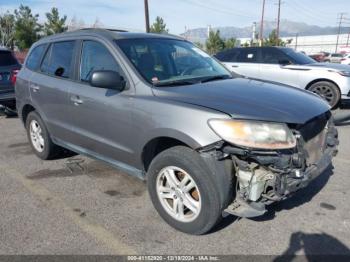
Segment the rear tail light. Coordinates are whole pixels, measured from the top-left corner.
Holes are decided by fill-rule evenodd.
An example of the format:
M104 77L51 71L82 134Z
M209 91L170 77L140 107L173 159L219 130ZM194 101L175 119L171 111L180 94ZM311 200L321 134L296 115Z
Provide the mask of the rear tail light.
M17 75L19 71L18 69L14 69L16 70L12 70L10 80L13 85L15 85L17 77Z

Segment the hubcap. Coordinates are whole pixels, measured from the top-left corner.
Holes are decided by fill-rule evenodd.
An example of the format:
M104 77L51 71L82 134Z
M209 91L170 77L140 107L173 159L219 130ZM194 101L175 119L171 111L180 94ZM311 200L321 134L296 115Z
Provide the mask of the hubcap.
M44 145L45 145L43 136L42 135L42 129L38 122L36 120L32 120L30 124L30 136L32 144L36 151L40 152L40 153L44 151Z
M156 188L159 199L163 207L170 216L177 220L181 222L191 222L197 218L201 210L201 198L199 190L194 180L188 173L181 169L172 165L161 170L158 175L156 184Z
M315 86L311 91L317 94L323 98L325 100L332 106L334 106L335 100L334 102L335 96L335 95L331 87L330 87L326 85L317 85L319 86Z

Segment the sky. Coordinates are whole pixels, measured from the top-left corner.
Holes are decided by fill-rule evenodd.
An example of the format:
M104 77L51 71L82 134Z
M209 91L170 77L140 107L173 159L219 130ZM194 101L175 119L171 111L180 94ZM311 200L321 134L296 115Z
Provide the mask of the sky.
M258 22L261 17L262 0L159 0L149 0L150 23L154 21L156 16L161 16L165 21L169 29L170 33L177 34L183 33L187 27L187 29L211 26L213 27L224 26L234 26L238 27L251 26L254 21ZM144 31L144 11L143 0L58 0L0 0L0 13L18 8L20 4L29 6L32 10L34 14L39 14L39 21L44 21L46 13L53 7L57 7L61 15L67 15L69 22L74 16L78 20L82 20L88 25L92 25L97 18L104 27L120 28L140 31ZM348 11L347 16L349 20L345 20L347 26L350 25L350 0L282 0L281 11L281 18L292 21L303 22L311 25L328 26L336 26L338 13ZM277 15L277 4L278 0L266 0L265 15L266 20L272 21L276 21Z

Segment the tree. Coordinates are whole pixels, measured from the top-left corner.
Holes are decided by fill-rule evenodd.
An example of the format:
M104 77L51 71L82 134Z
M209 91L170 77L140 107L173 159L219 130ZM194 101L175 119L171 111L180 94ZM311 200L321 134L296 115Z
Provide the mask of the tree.
M198 42L193 42L193 44L199 48L203 49L204 47L204 45L202 43L197 41Z
M226 39L224 43L225 47L223 48L227 49L230 49L236 47L237 43L237 39L235 38L228 38L230 39Z
M4 46L12 49L14 48L15 32L14 27L15 29L15 19L14 15L9 13L9 12L4 13L6 14L0 15L0 46Z
M166 25L162 17L157 16L155 21L152 25L150 29L150 32L153 33L168 33L169 30L166 27Z
M92 28L102 28L105 26L103 24L97 16L96 18L93 24L92 23Z
M15 43L21 50L30 48L33 43L39 39L39 32L41 31L41 27L38 23L38 14L33 15L30 8L27 6L20 5L19 9L14 11L15 15Z
M218 30L216 31L211 31L209 32L209 36L206 42L206 51L211 54L214 54L224 49L225 48L225 44L221 37L220 36L220 31Z
M61 18L60 19L59 13L57 8L53 7L50 13L46 13L47 22L44 25L44 31L45 35L50 35L67 31L68 27L68 26L65 25L67 18L67 16L66 15Z
M283 41L281 38L277 39L277 32L276 30L272 30L267 39L264 39L264 46L286 46L286 45L291 43L292 41L292 39L288 39L287 41Z

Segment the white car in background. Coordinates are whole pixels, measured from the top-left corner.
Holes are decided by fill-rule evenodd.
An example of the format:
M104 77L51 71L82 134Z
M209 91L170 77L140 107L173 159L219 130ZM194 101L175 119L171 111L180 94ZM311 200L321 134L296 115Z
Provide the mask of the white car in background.
M346 65L329 63L319 63L302 53L293 51L293 49L284 47L248 47L246 48L237 48L229 49L218 53L214 56L221 61L232 72L250 78L268 81L278 82L287 85L311 91L319 95L327 101L333 109L341 103L350 103L350 66Z
M341 63L341 64L350 65L350 54L347 54L342 58Z
M337 63L341 63L342 59L343 59L344 55L340 53L332 53L330 54L328 55L330 56L325 57L324 62Z

